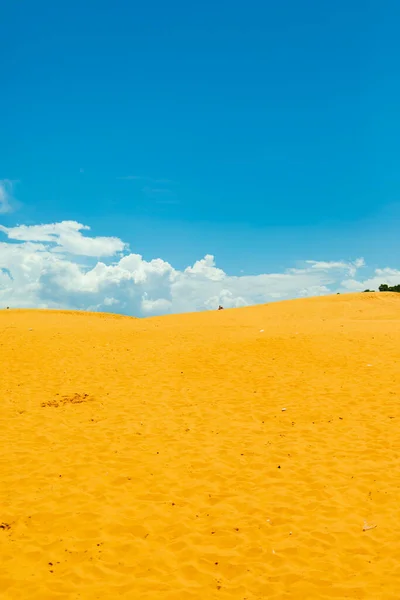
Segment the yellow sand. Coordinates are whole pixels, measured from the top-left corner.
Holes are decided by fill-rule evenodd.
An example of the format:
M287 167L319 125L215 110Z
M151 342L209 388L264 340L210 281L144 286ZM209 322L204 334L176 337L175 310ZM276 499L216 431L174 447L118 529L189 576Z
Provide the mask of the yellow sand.
M139 320L109 315L44 311L0 311L0 599L38 599L226 600L358 598L399 600L400 588L400 294L359 294L295 301L249 308Z

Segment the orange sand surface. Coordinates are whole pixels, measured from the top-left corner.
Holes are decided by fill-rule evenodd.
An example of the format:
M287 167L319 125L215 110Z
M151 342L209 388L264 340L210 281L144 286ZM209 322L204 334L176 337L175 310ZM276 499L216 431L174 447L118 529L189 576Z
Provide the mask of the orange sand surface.
M246 308L139 320L103 314L17 310L0 310L0 599L91 599L229 600L333 598L400 599L400 294L350 294Z

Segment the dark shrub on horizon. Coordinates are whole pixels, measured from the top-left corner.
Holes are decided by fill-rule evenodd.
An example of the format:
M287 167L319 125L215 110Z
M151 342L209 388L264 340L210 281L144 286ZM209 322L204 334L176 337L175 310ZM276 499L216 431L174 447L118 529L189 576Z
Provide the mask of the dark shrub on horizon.
M381 284L379 287L379 291L382 292L395 292L400 293L400 284L393 286L389 286L386 284Z

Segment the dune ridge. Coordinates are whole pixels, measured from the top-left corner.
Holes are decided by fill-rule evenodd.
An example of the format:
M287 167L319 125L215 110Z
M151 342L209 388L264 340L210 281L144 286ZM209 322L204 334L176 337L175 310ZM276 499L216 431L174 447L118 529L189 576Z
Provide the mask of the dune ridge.
M306 299L238 309L140 319L111 315L62 311L0 310L0 430L0 597L8 600L31 599L216 599L229 600L339 598L398 600L400 587L400 545L397 520L400 483L400 294L366 293Z

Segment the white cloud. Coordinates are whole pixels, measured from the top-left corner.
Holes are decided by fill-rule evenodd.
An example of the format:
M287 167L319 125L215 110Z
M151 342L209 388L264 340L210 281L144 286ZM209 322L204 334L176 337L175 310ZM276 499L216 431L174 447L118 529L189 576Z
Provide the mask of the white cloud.
M315 261L309 260L305 263L310 265L310 269L319 271L323 271L327 272L333 270L343 271L347 271L351 276L355 275L356 271L361 267L365 266L365 262L363 258L359 258L354 261L347 262L343 261Z
M90 227L81 224L74 221L63 221L59 223L27 226L23 225L9 228L0 225L0 230L7 235L9 239L21 241L46 242L53 244L52 250L58 252L64 252L75 255L98 257L104 256L108 257L124 250L126 246L119 238L113 237L87 237L82 235L81 231L89 231Z
M388 268L376 269L373 277L359 281L352 278L350 279L346 279L341 282L341 286L344 290L356 292L368 289L378 291L380 284L387 284L391 286L400 284L400 270Z
M12 192L13 182L4 178L3 180L0 180L0 214L4 214L12 212L14 210L13 205L13 201Z
M184 274L193 276L196 278L200 278L202 277L208 280L217 281L222 281L226 276L222 269L216 268L215 263L214 257L211 255L206 255L204 258L198 261L191 267L187 267L184 272Z
M64 221L59 223L29 226L21 225L9 228L0 226L0 230L8 239L0 243L0 306L83 309L112 311L141 316L167 313L214 309L220 304L227 308L291 298L370 288L375 289L383 282L390 284L400 283L400 271L389 269L377 270L373 278L362 281L356 279L358 269L364 266L364 260L327 262L307 260L302 268L289 269L282 273L231 276L217 267L213 255L208 255L183 270L178 270L159 257L146 262L140 254L130 253L127 245L117 237L88 237L89 227L73 221Z

